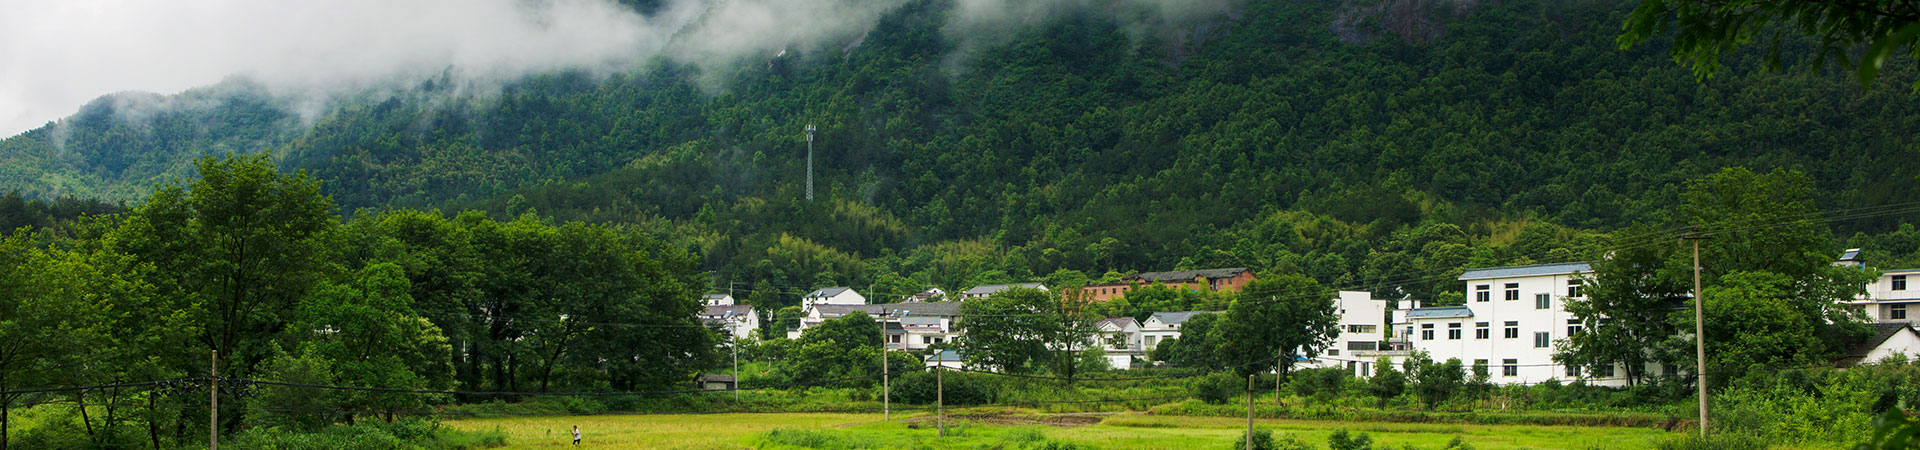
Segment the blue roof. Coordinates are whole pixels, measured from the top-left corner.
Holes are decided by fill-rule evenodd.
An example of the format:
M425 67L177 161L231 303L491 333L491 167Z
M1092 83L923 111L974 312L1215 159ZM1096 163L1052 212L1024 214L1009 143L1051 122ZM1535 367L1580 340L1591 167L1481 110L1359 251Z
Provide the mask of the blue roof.
M926 361L943 362L955 362L964 361L958 350L945 349L934 355L930 355L926 357Z
M1457 279L1463 281L1468 280L1568 274L1581 273L1593 271L1589 262L1572 262L1566 263L1544 264L1468 269Z
M1442 318L1473 317L1473 313L1471 309L1465 306L1449 306L1447 307L1440 307L1418 308L1409 310L1406 317L1410 320L1414 319L1429 318Z

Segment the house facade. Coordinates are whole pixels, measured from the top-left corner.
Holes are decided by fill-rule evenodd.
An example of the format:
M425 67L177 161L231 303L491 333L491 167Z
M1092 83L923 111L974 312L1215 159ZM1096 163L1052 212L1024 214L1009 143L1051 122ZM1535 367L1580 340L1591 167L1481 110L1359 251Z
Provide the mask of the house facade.
M1178 339L1180 335L1180 326L1195 315L1206 313L1220 313L1220 311L1183 311L1181 312L1161 312L1152 314L1147 321L1141 323L1141 350L1146 351L1151 351L1161 342L1171 339Z
M888 350L923 350L936 345L951 343L959 335L956 327L960 313L961 304L957 302L930 302L928 303L865 305L838 305L822 304L809 309L806 316L801 317L799 329L789 331L789 339L799 339L806 330L816 327L829 320L841 317L856 311L864 313L880 322Z
M747 339L751 337L754 330L758 330L761 324L759 316L751 305L741 305L728 304L724 305L707 305L701 315L701 319L706 323L730 335L735 339Z
M1884 322L1873 324L1874 334L1852 350L1839 363L1844 366L1875 363L1896 355L1903 355L1910 360L1920 355L1920 330L1916 330L1914 324L1907 322Z
M1330 345L1321 349L1318 356L1304 365L1319 368L1342 368L1359 377L1371 376L1380 357L1389 357L1389 363L1398 363L1407 353L1406 348L1396 348L1386 339L1392 327L1386 299L1376 299L1367 291L1340 291L1336 300L1337 325L1339 333Z
M736 303L736 299L729 294L705 294L702 299L703 304L707 306L719 306L732 305Z
M1863 312L1869 322L1896 322L1920 324L1920 287L1910 283L1920 282L1920 268L1885 270L1873 281L1864 286L1866 291L1863 296L1847 303ZM1870 270L1860 253L1861 249L1847 249L1834 264L1839 266Z
M1133 368L1133 361L1145 355L1141 335L1142 329L1140 323L1131 317L1105 318L1096 323L1097 339L1112 368L1124 370Z
M847 287L832 287L818 289L801 298L801 305L803 309L809 309L816 305L862 305L867 304L867 299L856 291Z
M1568 298L1583 298L1580 291L1583 277L1592 271L1590 263L1578 262L1474 269L1466 270L1458 280L1464 283L1465 304L1460 306L1418 308L1405 312L1403 322L1394 324L1413 349L1426 351L1435 362L1457 357L1468 367L1484 366L1495 384L1533 384L1551 380L1566 382L1581 380L1600 385L1622 385L1626 384L1624 368L1616 366L1603 369L1596 373L1582 373L1579 369L1558 364L1552 358L1558 344L1583 328L1582 322L1564 310ZM1657 364L1650 364L1649 373L1660 369Z

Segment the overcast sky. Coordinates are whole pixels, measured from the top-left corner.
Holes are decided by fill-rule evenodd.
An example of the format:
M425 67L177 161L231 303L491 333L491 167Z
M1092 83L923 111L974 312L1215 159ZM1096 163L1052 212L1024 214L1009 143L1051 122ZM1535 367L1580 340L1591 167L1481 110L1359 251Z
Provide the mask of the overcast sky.
M392 84L405 85L452 68L473 80L503 80L556 69L623 70L660 54L670 38L681 37L672 56L692 62L755 54L864 32L884 12L905 0L675 0L649 18L606 0L49 0L13 2L0 17L0 137L12 136L74 113L81 105L104 94L131 90L171 94L243 74L280 91L307 91ZM1216 8L1227 0L960 0L950 33L1032 23L1068 6L1121 5L1146 8L1171 17Z

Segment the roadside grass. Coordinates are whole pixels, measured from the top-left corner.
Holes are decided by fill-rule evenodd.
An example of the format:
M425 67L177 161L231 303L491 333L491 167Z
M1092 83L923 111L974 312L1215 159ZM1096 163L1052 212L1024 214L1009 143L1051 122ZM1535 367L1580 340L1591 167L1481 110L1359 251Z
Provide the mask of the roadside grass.
M994 409L984 414L966 410L951 413L947 438L937 437L931 414L896 414L894 422L882 422L878 414L751 414L542 416L445 420L446 425L459 429L482 430L499 429L507 435L507 449L571 449L569 426L579 424L587 437L580 448L744 449L832 449L905 448L909 449L1040 448L1050 443L1069 443L1088 448L1116 450L1186 448L1227 448L1244 432L1245 420L1233 418L1123 414L1107 416L1092 426L1058 426L1018 424L1026 419L1047 417L1005 409ZM1647 427L1608 427L1356 422L1304 420L1258 419L1256 425L1324 448L1330 434L1341 429L1372 434L1378 448L1440 448L1457 435L1478 449L1651 449L1675 434Z

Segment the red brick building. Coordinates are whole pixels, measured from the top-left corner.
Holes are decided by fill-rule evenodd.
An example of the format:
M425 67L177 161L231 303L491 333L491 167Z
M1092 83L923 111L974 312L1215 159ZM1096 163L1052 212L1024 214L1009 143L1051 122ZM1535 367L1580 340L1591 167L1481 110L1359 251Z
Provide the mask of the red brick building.
M1257 278L1248 268L1232 268L1140 273L1123 277L1120 282L1088 285L1082 289L1086 299L1093 302L1102 302L1125 296L1128 291L1147 284L1157 284L1177 289L1224 291L1236 292Z

